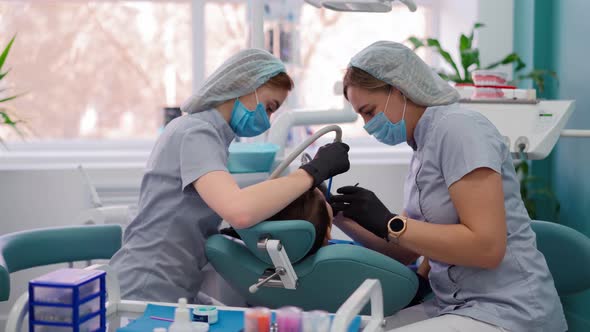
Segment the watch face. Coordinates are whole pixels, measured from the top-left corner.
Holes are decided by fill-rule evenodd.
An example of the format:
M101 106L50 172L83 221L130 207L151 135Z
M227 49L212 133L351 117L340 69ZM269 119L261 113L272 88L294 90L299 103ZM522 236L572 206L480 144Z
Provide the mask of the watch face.
M400 232L403 228L404 224L403 220L396 218L394 218L391 222L389 226L390 230L393 232Z

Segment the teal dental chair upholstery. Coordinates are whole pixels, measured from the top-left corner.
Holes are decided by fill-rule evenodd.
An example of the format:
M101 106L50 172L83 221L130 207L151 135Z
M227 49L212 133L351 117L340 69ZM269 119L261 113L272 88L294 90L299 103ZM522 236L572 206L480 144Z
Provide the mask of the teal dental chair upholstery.
M587 299L590 292L590 239L583 234L571 228L559 224L542 221L532 221L531 225L536 234L538 248L544 255L554 279L555 285L563 305L570 332L590 331L590 304L578 299L584 291Z
M206 254L210 262L219 274L239 293L244 297L249 305L276 308L287 305L293 305L308 310L325 310L334 313L366 278L379 279L383 287L384 315L390 315L405 307L415 295L418 285L418 281L414 273L404 265L386 256L362 247L344 244L325 246L312 255L306 256L312 246L315 236L315 229L311 223L300 220L290 221L270 221L261 223L249 229L237 230L245 244L221 235L215 235L209 238L206 245ZM298 277L298 285L296 291L283 288L263 287L253 294L248 290L251 285L257 283L267 269L275 269L271 259L266 251L257 248L257 243L262 238L266 238L280 240L286 251Z
M61 227L37 229L7 234L0 236L0 301L8 300L10 293L10 274L19 271L35 267L53 264L98 259L110 259L115 252L121 247L122 239L122 229L120 225L104 225Z

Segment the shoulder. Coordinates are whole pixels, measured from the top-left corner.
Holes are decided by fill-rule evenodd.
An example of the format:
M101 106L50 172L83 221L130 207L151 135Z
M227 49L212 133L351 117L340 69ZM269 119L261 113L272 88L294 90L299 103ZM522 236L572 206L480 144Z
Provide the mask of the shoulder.
M485 139L496 138L501 139L501 135L493 124L484 116L479 112L464 108L457 105L452 105L440 111L436 116L432 128L435 139L435 141L441 142L445 137L459 139Z
M218 136L220 137L219 131L215 124L206 117L198 113L194 113L192 114L186 114L171 121L166 127L164 131L164 134L168 133L174 136L178 136L182 137L188 135L196 135L201 134Z

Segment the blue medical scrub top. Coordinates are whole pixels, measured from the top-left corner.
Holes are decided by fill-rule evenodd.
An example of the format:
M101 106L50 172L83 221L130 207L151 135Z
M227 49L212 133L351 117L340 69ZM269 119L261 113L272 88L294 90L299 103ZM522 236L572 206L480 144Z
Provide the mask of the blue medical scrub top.
M496 269L486 269L453 265L431 259L430 283L436 298L426 304L428 313L432 316L447 314L463 315L513 331L549 332L566 331L567 327L562 307L544 256L536 247L536 237L530 226L531 222L520 195L520 186L509 149L504 139L492 123L479 113L461 108L457 103L447 106L429 107L418 122L414 132L414 139L409 143L415 149L405 186L405 210L410 218L436 224L458 224L460 220L447 188L477 168L488 168L502 175L507 228L507 245L505 257Z
M197 295L203 281L202 269L207 263L205 252L205 241L211 235L216 233L221 219L203 200L196 191L192 183L202 176L213 171L227 171L228 149L231 142L234 138L234 133L220 113L214 109L179 117L170 122L157 140L148 162L141 186L139 201L139 213L125 230L123 247L112 258L110 264L118 273L123 299L168 302L175 302L182 297L187 298L189 302L198 303Z

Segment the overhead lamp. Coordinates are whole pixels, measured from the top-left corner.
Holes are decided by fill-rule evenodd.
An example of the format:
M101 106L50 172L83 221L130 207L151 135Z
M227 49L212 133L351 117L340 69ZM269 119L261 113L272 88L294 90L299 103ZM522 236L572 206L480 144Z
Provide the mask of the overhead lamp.
M382 13L391 11L392 7L392 2L396 0L304 0L308 3L318 8L322 7L336 11L353 12L378 12ZM413 0L398 0L407 6L412 13L418 8Z

